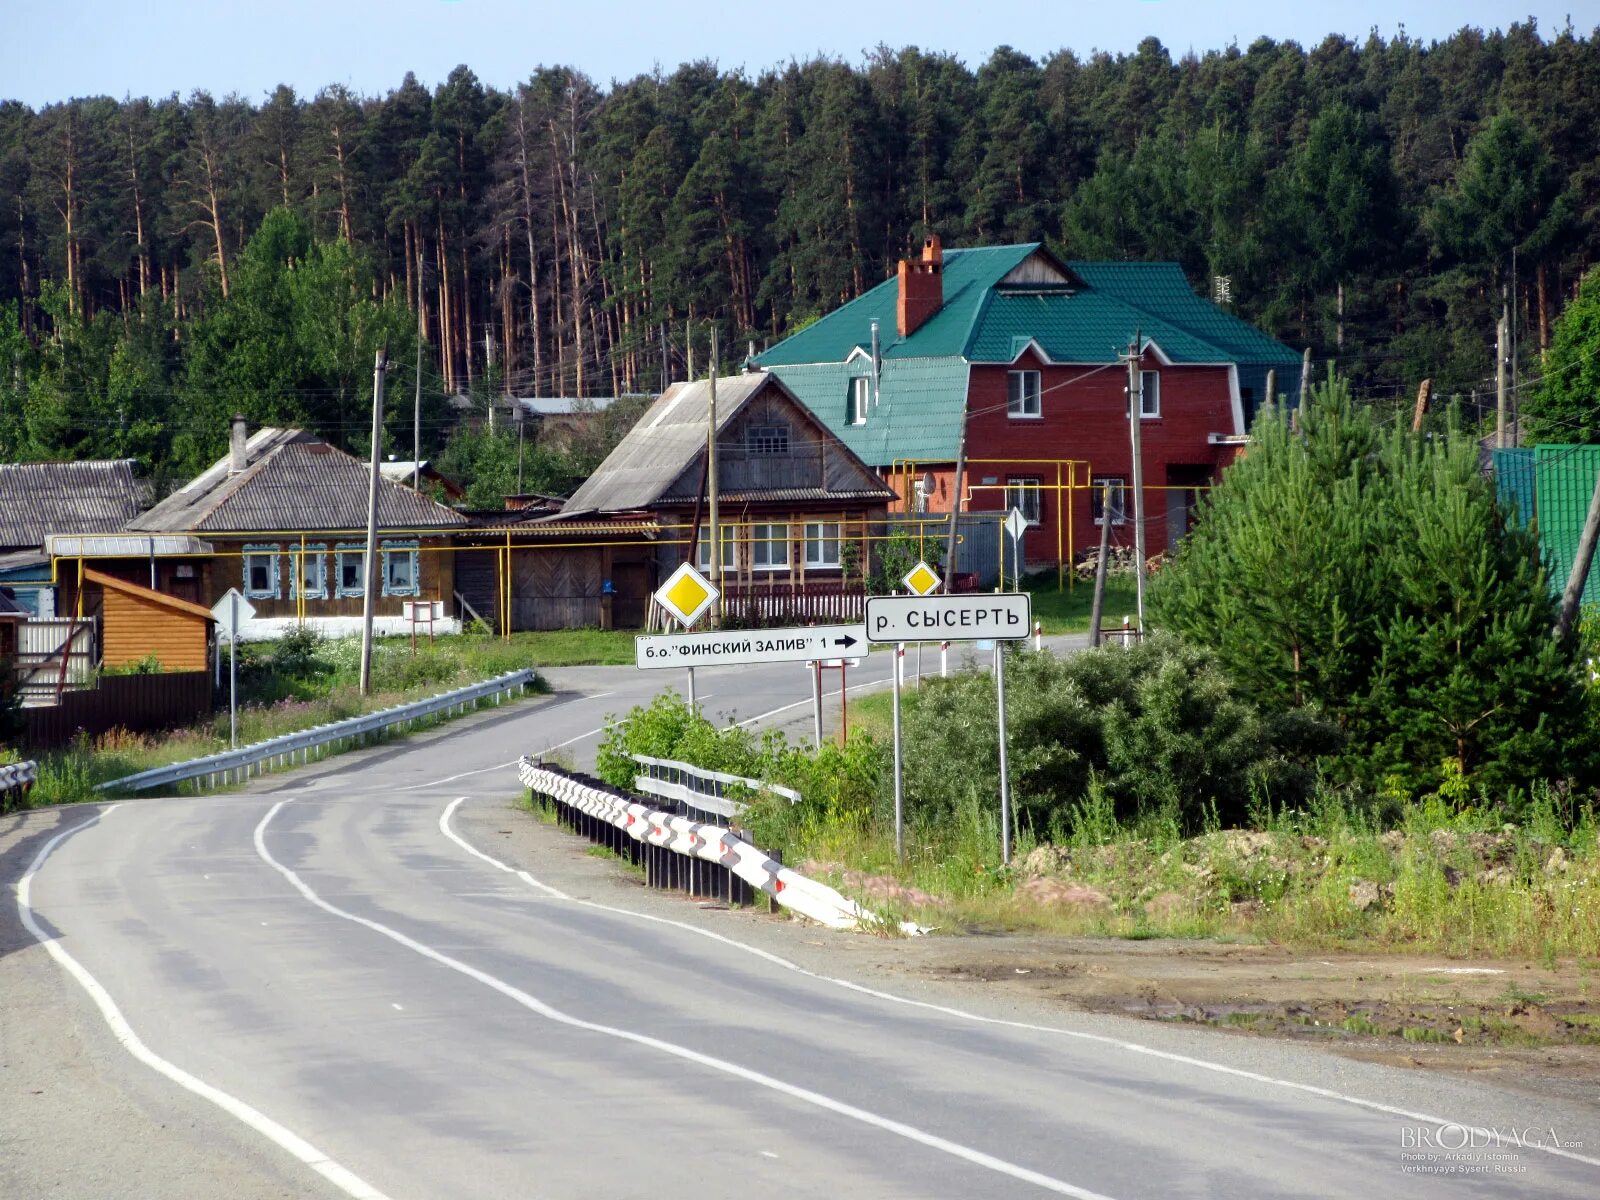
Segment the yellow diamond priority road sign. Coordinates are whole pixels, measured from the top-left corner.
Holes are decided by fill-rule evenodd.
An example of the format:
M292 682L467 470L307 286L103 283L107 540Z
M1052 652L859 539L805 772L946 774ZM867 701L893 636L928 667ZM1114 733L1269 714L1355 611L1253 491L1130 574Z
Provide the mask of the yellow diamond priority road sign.
M919 596L927 596L939 589L942 583L942 577L924 561L919 561L903 578L903 582L912 593Z
M720 595L719 591L689 563L683 563L654 594L657 601L687 629L692 627Z

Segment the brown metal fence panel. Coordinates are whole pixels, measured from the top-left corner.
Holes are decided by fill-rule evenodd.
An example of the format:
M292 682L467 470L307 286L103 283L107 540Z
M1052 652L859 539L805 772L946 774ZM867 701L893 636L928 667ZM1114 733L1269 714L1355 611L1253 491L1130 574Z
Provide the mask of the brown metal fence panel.
M203 720L212 710L212 681L209 671L102 676L98 689L65 693L58 705L25 709L28 724L24 744L41 748L65 744L80 732L96 736L117 728L140 733L158 732Z

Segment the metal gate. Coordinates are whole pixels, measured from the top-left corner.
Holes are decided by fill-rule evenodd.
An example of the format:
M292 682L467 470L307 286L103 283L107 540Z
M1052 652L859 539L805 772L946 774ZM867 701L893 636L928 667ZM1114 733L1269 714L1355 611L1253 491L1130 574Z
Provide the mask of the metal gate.
M63 692L85 690L93 687L95 682L96 644L94 620L42 619L24 622L19 629L16 669L19 695L25 708L57 705Z

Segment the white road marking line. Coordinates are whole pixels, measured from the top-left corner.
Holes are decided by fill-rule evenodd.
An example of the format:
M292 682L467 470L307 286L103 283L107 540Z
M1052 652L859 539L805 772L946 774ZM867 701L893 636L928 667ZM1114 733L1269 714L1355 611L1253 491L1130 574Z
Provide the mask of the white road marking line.
M450 827L450 819L467 797L461 797L446 806L438 825L445 835L473 855L543 891L576 904L640 920L672 926L741 951L801 975L896 1004L927 1010L967 1021L1072 1038L1329 1099L1439 1127L1454 1127L1489 1135L1487 1128L1421 1113L1312 1085L1270 1076L1113 1037L1056 1027L990 1017L943 1005L912 999L812 971L769 951L687 923L569 896L535 879L527 871L514 868L471 846ZM1528 1147L1599 1168L1600 1160L1539 1142L1528 1142Z
M765 1150L761 1150L760 1153L762 1157L773 1159L778 1159L779 1155L773 1152Z
M808 697L799 701L776 708L750 718L735 723L735 727L745 727L796 708L808 707L814 702ZM844 690L848 693L888 685L892 678L887 674L882 680L873 680L850 686ZM828 696L837 696L838 692L827 692L823 698L826 703Z
M439 786L462 779L500 770L517 765L520 759L514 759L507 762L457 774L432 781L388 789L394 792L405 792ZM604 699L617 694L612 691L579 696L542 707L539 711L543 711L582 701ZM549 750L559 749L574 742L604 731L605 726L549 748Z
M226 1112L308 1166L355 1200L387 1200L386 1196L296 1134L238 1098L202 1080L153 1052L136 1034L107 990L36 921L30 901L32 880L61 841L94 824L117 807L114 803L95 816L55 836L41 849L15 887L19 915L24 926L54 960L81 985L95 1003L117 1041L140 1062Z
M560 1024L636 1044L768 1089L816 1107L896 1135L980 1167L1059 1194L1086 1200L1109 1200L1105 1196L819 1093L770 1075L656 1037L587 1020L565 1013L519 988L379 922L344 910L323 899L292 870L274 859L265 845L264 832L275 815L292 800L278 801L256 827L254 840L258 855L283 876L308 902L328 913L371 930L428 959L456 971L509 998L535 1014Z
M402 1005L398 1003L392 1003L392 1007L397 1011L404 1011Z

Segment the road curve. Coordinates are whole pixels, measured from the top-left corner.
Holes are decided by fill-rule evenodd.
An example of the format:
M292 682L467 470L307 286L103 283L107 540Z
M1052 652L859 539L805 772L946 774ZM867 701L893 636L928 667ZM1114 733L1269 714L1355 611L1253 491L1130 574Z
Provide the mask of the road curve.
M271 1175L269 1194L408 1198L784 1196L830 1197L1106 1196L1594 1196L1600 1187L1597 1115L1440 1079L1323 1058L1288 1046L1065 1014L959 1008L945 992L850 978L838 936L594 883L604 865L581 859L561 832L506 813L516 755L563 746L583 763L598 730L659 683L623 668L554 672L559 695L220 796L154 800L28 816L39 828L16 872L19 920L55 953L18 949L70 982L58 1017L95 1050L100 1070L156 1121L165 1104L210 1135L229 1173ZM731 720L809 719L803 670L703 672L701 699ZM148 1177L139 1192L83 1186L42 1140L0 1175L0 1190L56 1178L61 1196L166 1193ZM1434 1119L1586 1142L1586 1148L1464 1147L1459 1158L1417 1143L1483 1140ZM852 684L884 674L888 656L876 656Z

